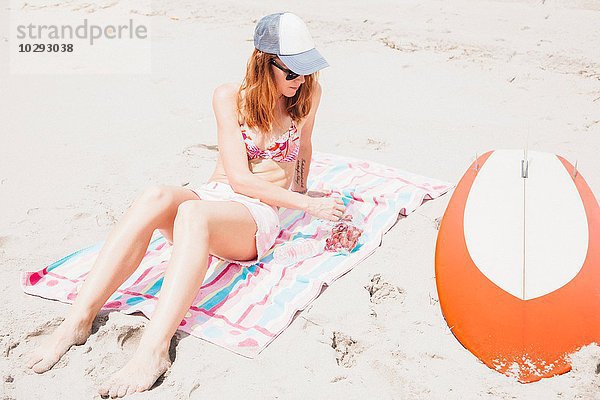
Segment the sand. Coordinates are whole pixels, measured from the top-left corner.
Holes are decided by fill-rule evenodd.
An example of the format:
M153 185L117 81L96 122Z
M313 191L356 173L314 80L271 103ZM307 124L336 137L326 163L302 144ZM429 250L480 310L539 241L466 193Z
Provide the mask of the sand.
M0 3L0 291L0 399L94 399L98 383L123 366L134 350L147 319L115 313L99 316L87 344L72 348L52 370L40 376L24 370L23 358L64 316L70 306L23 294L18 283L19 271L38 269L74 251L104 239L138 193L151 184L198 185L211 174L217 156L215 126L211 105L212 91L220 82L240 81L251 49L254 22L263 15L283 9L295 12L307 21L318 47L332 65L320 75L324 93L313 136L314 149L367 159L455 183L476 155L495 148L527 148L560 154L577 164L592 190L600 197L600 28L600 3L591 0L537 1L393 1L261 2L156 0L151 7L117 0L93 3L57 0L29 13L92 15L117 10L152 25L152 74L144 74L9 74L8 1ZM600 399L600 347L591 344L572 356L572 372L525 386L488 368L462 347L447 328L437 301L433 264L437 225L450 196L442 196L396 224L384 237L381 248L332 285L253 361L196 338L178 334L173 343L174 365L151 391L130 398L159 399L243 398L256 399L516 399Z

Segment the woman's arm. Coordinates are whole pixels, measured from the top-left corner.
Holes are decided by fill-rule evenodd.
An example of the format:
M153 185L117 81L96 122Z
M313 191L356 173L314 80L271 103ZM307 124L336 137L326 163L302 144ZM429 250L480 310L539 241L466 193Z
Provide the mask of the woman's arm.
M224 84L215 89L213 97L213 109L215 114L217 125L218 144L226 175L234 191L260 200L271 205L307 211L310 203L310 197L290 191L253 175L248 166L248 160L245 146L242 140L236 112L237 88L235 84Z
M260 200L268 204L294 209L302 210L318 218L335 221L339 221L345 211L345 205L341 199L327 197L315 198L294 192L254 176L248 166L246 148L240 137L241 133L239 128L236 108L237 88L233 83L220 86L216 89L213 98L213 107L217 121L218 141L220 153L228 180L234 191ZM318 99L311 111L313 121L318 103Z
M322 90L321 86L317 81L317 87L312 102L311 110L301 131L301 139L299 152L295 168L294 177L292 182L291 189L296 192L303 193L307 193L307 181L312 158L312 133L314 125L316 112L320 102Z

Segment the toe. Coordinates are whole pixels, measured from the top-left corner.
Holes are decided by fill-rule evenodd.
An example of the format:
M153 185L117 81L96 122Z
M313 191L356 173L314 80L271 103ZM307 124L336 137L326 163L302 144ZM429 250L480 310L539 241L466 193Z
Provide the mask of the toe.
M60 357L53 356L49 356L41 360L32 367L33 371L39 374L43 373L49 370L58 362L59 358Z
M117 391L117 396L119 397L123 397L125 396L127 392L128 386L127 384L123 384L121 385L120 385L118 390Z
M132 394L136 392L136 387L133 385L129 385L131 386L128 386L126 393L126 395L128 395Z
M43 356L37 353L35 353L28 357L26 364L28 369L29 368L33 368L33 366L43 359Z
M118 396L118 392L119 386L118 384L113 384L109 389L109 395L111 398L115 398Z
M101 384L98 389L98 392L101 396L106 397L109 395L109 390L110 386L108 382L104 382L106 383Z

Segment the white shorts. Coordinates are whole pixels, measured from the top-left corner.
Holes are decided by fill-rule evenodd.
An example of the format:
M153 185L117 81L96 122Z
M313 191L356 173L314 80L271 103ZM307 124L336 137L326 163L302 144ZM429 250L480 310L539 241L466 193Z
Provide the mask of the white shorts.
M264 203L257 199L237 193L232 189L230 185L220 182L213 181L205 183L196 189L188 188L198 195L200 199L205 200L216 201L220 200L227 201L236 201L246 206L252 215L257 225L257 231L255 235L257 254L257 259L248 261L224 260L246 266L254 265L271 249L280 233L280 225L278 213L278 207Z

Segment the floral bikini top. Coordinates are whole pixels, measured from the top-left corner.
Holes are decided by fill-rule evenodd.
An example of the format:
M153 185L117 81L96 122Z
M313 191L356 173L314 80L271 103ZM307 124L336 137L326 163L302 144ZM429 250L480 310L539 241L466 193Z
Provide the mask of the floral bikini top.
M295 161L299 152L300 137L293 119L291 125L287 132L282 135L278 138L264 150L258 147L251 138L245 133L249 130L245 125L241 125L241 131L248 155L248 159L252 159L261 158L266 159L270 158L277 162L290 162Z

